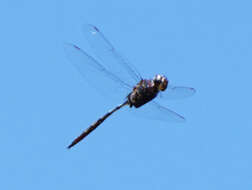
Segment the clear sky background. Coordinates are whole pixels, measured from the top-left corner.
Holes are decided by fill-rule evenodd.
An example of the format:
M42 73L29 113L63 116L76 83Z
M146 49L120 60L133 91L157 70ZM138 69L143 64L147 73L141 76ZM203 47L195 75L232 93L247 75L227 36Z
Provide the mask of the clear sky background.
M0 2L0 53L0 140L1 144L0 169L1 189L13 190L18 189L62 189L88 190L109 189L143 189L147 190L160 189L192 190L205 189L252 189L251 139L252 127L251 109L252 55L251 1L246 0L236 1L172 0L140 1L96 0L52 1L6 0ZM81 32L81 24L90 23L98 26L118 50L138 68L143 77L151 78L158 73L164 73L174 85L193 86L198 92L191 98L173 101L164 101L163 104L186 117L187 122L182 124L160 122L132 116L126 108L114 114L86 139L71 150L67 150L66 146L87 127L110 109L120 103L106 98L88 85L68 61L63 50L63 42L73 42L92 54ZM94 76L98 81L100 76Z

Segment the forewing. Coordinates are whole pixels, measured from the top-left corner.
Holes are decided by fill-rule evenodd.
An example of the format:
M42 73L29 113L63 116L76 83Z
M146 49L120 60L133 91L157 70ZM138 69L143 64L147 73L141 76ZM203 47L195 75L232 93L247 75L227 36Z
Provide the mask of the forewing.
M140 75L134 66L129 63L126 59L122 57L114 47L103 34L98 28L92 25L83 25L82 30L84 34L85 37L94 51L94 52L97 56L102 62L103 66L109 70L111 72L118 76L124 81L125 81L133 86L142 79Z
M196 90L194 88L188 87L176 86L168 85L167 89L164 92L160 93L160 97L166 99L181 99L185 98L190 97L195 94Z
M64 49L67 57L69 60L75 67L88 83L102 93L108 95L113 95L113 90L118 91L122 91L125 96L127 92L131 89L130 85L123 81L117 76L109 71L102 65L100 63L77 46L73 44L69 43L68 43L64 45ZM117 96L120 94L116 94Z

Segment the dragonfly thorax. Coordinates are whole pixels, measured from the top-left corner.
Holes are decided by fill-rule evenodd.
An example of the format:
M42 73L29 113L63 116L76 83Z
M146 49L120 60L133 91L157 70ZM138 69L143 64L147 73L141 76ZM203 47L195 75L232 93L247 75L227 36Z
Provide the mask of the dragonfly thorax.
M131 108L133 106L137 108L141 106L150 101L156 97L159 91L163 91L167 88L168 82L167 78L165 76L157 74L153 79L154 80L142 80L135 86L133 90L128 96L128 101Z

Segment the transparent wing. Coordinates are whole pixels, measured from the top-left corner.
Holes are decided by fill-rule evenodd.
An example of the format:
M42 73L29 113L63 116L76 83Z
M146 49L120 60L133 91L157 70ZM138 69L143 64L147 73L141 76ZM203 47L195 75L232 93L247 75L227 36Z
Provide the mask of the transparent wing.
M166 99L180 99L189 97L195 94L196 90L193 88L188 87L184 87L168 85L167 89L163 92L160 93L160 97Z
M151 101L139 108L135 109L133 107L132 112L135 116L138 116L150 119L157 120L172 122L185 122L185 118L177 113L161 105L154 101Z
M125 95L130 91L132 87L130 85L123 81L117 76L113 73L112 73L105 68L96 60L81 49L77 46L73 44L68 43L64 45L64 49L67 57L69 60L75 67L88 83L102 93L108 95L112 95L113 89L122 91ZM118 93L114 95L118 96Z
M111 72L118 76L124 81L125 81L133 86L142 79L141 78L141 77L134 66L130 64L127 60L123 58L113 46L106 38L100 30L96 27L92 25L83 25L82 30L84 34L85 37L94 51L94 52L97 56L102 62L104 67Z

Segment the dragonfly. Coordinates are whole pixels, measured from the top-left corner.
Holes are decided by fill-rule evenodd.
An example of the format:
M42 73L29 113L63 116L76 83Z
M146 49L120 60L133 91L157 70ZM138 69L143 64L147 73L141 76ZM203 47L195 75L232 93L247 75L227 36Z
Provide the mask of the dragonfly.
M177 113L161 105L153 100L161 94L162 98L175 99L183 98L192 96L196 92L194 88L181 86L172 86L165 75L159 74L155 75L152 79L144 79L133 65L121 55L113 45L96 26L87 24L82 27L82 31L87 41L93 50L97 57L97 59L87 53L78 46L72 43L67 43L63 46L68 59L85 79L93 86L98 89L102 89L106 92L110 92L111 88L106 86L108 80L114 89L125 92L125 99L122 103L111 110L101 117L80 134L77 138L76 137L68 147L69 149L81 141L106 120L109 116L123 107L127 106L131 108L138 109L146 104L151 105L150 117L156 115L167 121L181 122L185 121L185 118ZM116 95L119 93L110 93Z

